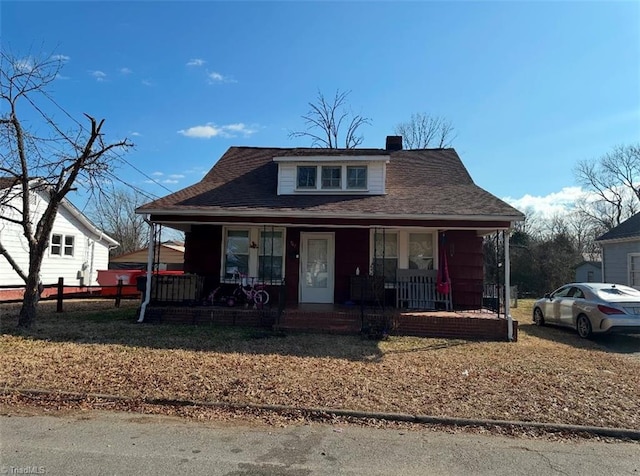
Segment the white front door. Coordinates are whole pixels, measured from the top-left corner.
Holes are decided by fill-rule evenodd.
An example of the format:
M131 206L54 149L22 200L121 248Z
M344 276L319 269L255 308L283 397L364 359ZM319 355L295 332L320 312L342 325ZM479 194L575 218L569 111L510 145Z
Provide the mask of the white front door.
M300 265L300 303L333 303L334 297L334 233L308 233L302 232L301 236Z

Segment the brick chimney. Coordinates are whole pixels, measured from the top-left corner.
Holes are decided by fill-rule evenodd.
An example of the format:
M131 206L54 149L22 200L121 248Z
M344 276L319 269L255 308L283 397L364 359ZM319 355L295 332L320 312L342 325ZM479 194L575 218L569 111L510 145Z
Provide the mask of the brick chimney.
M402 136L387 136L386 139L386 150L389 151L395 151L402 150L403 148L403 140Z

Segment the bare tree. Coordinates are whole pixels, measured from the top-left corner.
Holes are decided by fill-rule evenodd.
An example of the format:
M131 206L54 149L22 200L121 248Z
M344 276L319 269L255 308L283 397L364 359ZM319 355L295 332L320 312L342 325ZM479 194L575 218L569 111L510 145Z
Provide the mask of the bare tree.
M630 216L640 211L640 144L625 146L617 146L609 153L595 160L586 160L578 163L574 171L577 180L594 199L586 197L577 203L578 210L585 218L607 230L616 226Z
M365 138L358 134L360 127L371 124L371 120L361 115L353 113L347 109L347 99L351 91L342 92L336 89L335 97L328 100L322 92L318 91L316 101L308 103L310 108L306 115L301 116L307 125L306 131L294 131L289 133L289 138L304 137L312 138L312 146L326 148L339 148L341 134L344 134L344 148L350 149L359 146Z
M70 132L66 132L47 109L56 108L70 118L57 104L49 94L48 87L56 78L62 66L62 60L58 56L19 58L3 51L0 55L0 100L2 107L0 118L0 174L12 185L2 198L0 219L19 225L27 242L29 258L28 269L23 269L1 242L0 252L25 283L24 298L18 321L19 327L29 327L35 322L39 297L40 272L43 258L49 245L50 236L59 206L69 192L79 186L90 188L110 173L118 153L133 145L125 139L110 143L105 142L102 130L104 122L86 114L87 127L76 121ZM46 196L46 206L43 212L32 210L30 198L36 192ZM30 118L23 122L22 117Z
M147 246L148 242L148 226L144 220L144 216L135 213L136 208L147 202L149 198L136 190L130 189L109 187L99 189L99 199L95 200L87 213L97 225L120 243L117 248L110 250L111 255L118 255L138 250Z
M426 113L413 113L409 121L403 122L395 126L394 133L403 136L405 148L410 149L443 148L450 147L456 136L453 125L448 119L437 116L432 116Z

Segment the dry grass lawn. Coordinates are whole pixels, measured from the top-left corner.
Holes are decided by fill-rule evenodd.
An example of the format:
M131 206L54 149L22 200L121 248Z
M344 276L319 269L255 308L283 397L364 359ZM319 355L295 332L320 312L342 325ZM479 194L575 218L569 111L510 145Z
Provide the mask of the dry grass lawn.
M396 337L380 342L355 336L315 335L274 335L261 330L170 325L136 325L134 302L119 310L111 309L112 302L83 304L61 315L43 309L35 329L24 333L15 327L17 306L1 305L0 384L6 388L30 388L143 397L333 408L469 418L520 420L640 429L640 360L609 352L596 342L584 341L568 330L530 326L531 301L521 301L514 314L521 324L518 343L479 342L441 339Z

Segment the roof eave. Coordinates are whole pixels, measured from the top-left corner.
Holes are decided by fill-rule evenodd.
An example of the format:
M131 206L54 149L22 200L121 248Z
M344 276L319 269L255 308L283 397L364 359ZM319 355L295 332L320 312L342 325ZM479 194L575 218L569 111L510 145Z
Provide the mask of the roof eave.
M159 216L166 215L175 215L188 217L199 216L216 216L273 217L306 218L342 218L365 219L369 218L384 219L423 220L462 220L477 221L481 222L486 221L524 221L524 215L484 215L442 214L429 214L431 215L372 213L333 213L311 212L291 212L267 211L263 212L253 211L226 211L204 212L201 210L179 210L157 209L144 209L135 212Z

